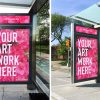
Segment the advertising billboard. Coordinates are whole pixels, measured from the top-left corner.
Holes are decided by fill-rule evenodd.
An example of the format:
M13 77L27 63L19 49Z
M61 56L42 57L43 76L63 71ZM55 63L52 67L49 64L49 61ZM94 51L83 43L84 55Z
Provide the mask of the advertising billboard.
M29 42L30 30L28 29L0 29L0 82L24 82L28 81L29 73Z
M0 83L26 83L30 82L30 65L31 61L30 57L31 47L31 25L29 25L30 23L30 16L28 15L10 15L0 15L0 47Z
M73 55L74 57L73 56L74 60L73 58L74 63L73 68L74 80L72 81L77 82L93 79L96 79L98 76L98 30L93 28L83 27L85 26L74 25L74 51Z
M79 80L86 79L94 77L97 77L98 75L98 44L97 39L84 37L77 37L76 42L76 79Z

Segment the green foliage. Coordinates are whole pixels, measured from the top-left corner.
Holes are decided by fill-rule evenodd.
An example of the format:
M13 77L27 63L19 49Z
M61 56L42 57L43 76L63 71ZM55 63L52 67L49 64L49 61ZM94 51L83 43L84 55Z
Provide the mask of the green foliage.
M37 51L40 52L46 53L49 54L49 46L47 45L37 45L36 48Z
M70 24L70 20L71 21L69 17L66 17L62 15L55 13L56 14L52 14L51 17L51 31L52 41L57 40L58 40L61 45L63 41L62 37L62 34L66 25Z
M55 13L56 14L52 14L51 17L51 31L52 41L51 42L55 40L58 40L59 44L59 48L57 52L59 55L65 55L67 51L69 48L67 47L66 46L66 40L70 38L66 37L65 38L64 40L62 37L65 27L71 24L71 22L75 22L74 23L79 25L83 25L87 27L92 27L92 25L85 23L81 21L75 20L70 17L68 17ZM66 35L68 30L70 31L70 30L69 28L66 32ZM70 46L69 47L72 45L70 43Z
M38 23L42 21L40 20L44 20L48 18L49 18L49 2L47 2L42 8L39 12L38 15Z
M64 40L62 37L62 36L66 26L69 25L70 25L71 21L71 19L72 18L68 17L55 13L56 14L52 14L51 17L51 31L52 41L57 40L58 40L59 44L59 48L57 52L58 55L65 55L67 51L68 48L66 46L66 40L69 38L67 37L66 36Z
M70 38L65 37L65 39L64 39L59 47L60 49L57 51L58 55L65 55L66 53L69 48L67 47L66 46L66 40Z
M38 52L49 53L49 2L47 2L40 10L37 15L37 28L38 30L37 29L36 40L36 49Z
M61 66L66 66L66 61L63 61L58 64L61 64Z
M45 41L43 40L48 40L49 42L49 3L46 3L39 12L37 18L38 16L37 20L38 18L37 24L39 25L38 30L39 28L39 38L38 36L39 39Z
M40 34L39 37L40 41L49 41L49 27L44 26L40 28L39 33Z

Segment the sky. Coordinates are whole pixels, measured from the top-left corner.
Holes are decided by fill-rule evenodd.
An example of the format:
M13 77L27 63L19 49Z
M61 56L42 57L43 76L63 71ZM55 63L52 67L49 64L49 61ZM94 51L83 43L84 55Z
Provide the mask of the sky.
M100 2L100 0L51 0L51 12L53 13L57 13L67 16L73 15L78 13L87 8L96 3Z
M65 16L69 16L77 14L82 11L91 6L94 4L98 3L99 1L100 3L100 0L51 0L51 13L53 14L54 13L58 13ZM63 39L65 35L66 36L67 35L68 37L72 34L68 33L66 34L66 32L63 33ZM52 45L56 44L59 42L56 40L52 42Z

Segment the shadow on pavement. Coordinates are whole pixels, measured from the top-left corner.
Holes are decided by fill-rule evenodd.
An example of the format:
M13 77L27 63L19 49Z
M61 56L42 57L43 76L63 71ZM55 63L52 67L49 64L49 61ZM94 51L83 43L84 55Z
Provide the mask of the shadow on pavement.
M91 83L93 84L88 84L76 86L77 87L100 87L100 83Z
M41 93L29 93L29 95L30 99L28 100L49 100L49 98L45 95L47 94Z

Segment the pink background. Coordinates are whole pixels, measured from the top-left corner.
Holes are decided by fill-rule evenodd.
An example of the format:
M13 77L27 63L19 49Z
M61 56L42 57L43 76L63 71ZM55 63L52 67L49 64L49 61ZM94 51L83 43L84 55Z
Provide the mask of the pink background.
M29 73L29 42L30 30L28 29L0 29L0 33L1 31L0 35L2 32L8 32L10 35L10 32L16 32L18 36L17 38L18 42L12 42L13 46L12 44L11 50L11 54L9 55L19 55L19 64L16 69L16 76L8 76L4 77L6 76L1 77L0 75L0 82L11 82L24 81L28 81ZM1 40L1 36L0 39L0 46L3 44ZM13 66L11 65L7 65L11 67ZM3 65L0 65L1 68ZM5 43L8 44L8 42ZM2 55L1 53L0 55Z
M76 26L76 32L80 32L84 33L89 34L97 35L97 30L95 29L84 27L80 26Z
M30 22L30 16L0 16L0 24L29 24Z
M91 70L91 74L79 75L78 74L78 67L81 67L85 65L79 65L78 62L78 52L76 52L76 78L77 80L86 79L90 78L97 77L98 73L98 50L97 43L97 39L90 38L82 37L78 37L76 43L76 50L77 48L81 48L83 47L79 47L78 43L78 39L85 40L91 40L92 44L92 48L88 48L88 56L86 57L92 57L92 61ZM82 57L81 55L80 58Z

